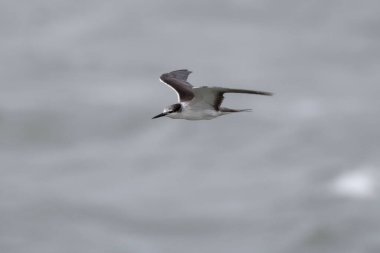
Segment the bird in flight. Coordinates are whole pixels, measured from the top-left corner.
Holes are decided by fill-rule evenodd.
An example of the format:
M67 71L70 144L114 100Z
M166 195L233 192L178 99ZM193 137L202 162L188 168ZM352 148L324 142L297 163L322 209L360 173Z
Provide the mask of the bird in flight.
M261 95L271 96L273 93L260 91L240 89L217 87L209 87L205 86L199 87L194 87L187 81L188 77L192 72L186 69L182 69L162 74L160 77L160 81L166 84L176 92L178 97L178 103L173 104L165 108L162 113L159 114L152 118L153 119L165 116L175 119L198 120L207 120L215 118L222 115L238 112L250 111L250 109L230 109L225 107L221 107L224 98L223 93L241 93Z

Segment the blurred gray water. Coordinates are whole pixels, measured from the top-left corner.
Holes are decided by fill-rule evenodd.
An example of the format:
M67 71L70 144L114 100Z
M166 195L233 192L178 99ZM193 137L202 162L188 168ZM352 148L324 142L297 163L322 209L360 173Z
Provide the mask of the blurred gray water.
M380 5L378 1L263 1L150 1L28 0L10 1L2 0L0 7L0 252L92 252L136 252L140 253L203 252L345 252L380 252L380 203L379 199L380 161ZM224 104L233 108L253 108L253 112L230 115L213 120L196 122L166 119L151 120L163 107L176 101L176 95L158 81L159 74L181 68L193 70L190 80L194 85L213 85L274 91L274 98L229 94Z

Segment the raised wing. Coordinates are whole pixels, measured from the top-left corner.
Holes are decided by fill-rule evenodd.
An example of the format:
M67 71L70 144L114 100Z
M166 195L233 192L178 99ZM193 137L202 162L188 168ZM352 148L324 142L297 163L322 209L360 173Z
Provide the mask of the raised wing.
M184 69L180 70L178 70L163 74L160 76L160 80L171 88L176 91L178 97L178 101L181 102L189 101L193 99L194 98L193 87L190 83L187 82L187 79L191 71Z
M184 81L186 82L188 77L192 72L186 69L180 69L182 70L177 70L167 73L166 73L161 76L169 77ZM189 83L187 84L191 86Z
M240 93L251 94L264 95L271 96L272 94L273 93L253 90L238 89L234 89L218 87L208 87L204 86L206 87L193 88L193 91L195 95L194 99L190 102L193 107L199 106L205 108L205 107L209 107L215 109L215 110L219 110L224 98L223 94L226 93Z

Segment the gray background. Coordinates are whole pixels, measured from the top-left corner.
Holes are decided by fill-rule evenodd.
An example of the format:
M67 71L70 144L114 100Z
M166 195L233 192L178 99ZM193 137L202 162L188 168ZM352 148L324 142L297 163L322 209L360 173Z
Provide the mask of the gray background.
M209 252L345 252L380 252L380 203L379 199L380 133L380 6L379 1L263 1L176 1L2 0L0 6L0 250L5 253L22 252L140 252L144 253ZM253 112L224 116L211 121L194 122L164 118L151 120L163 107L176 101L176 94L158 81L159 74L181 68L194 71L189 80L195 85L211 85L258 89L275 92L274 97L229 94L224 104L233 108L253 108Z

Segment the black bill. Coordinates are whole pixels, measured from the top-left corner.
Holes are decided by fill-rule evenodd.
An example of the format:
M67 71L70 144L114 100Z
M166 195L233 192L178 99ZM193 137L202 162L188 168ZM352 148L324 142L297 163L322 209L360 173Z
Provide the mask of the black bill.
M154 119L165 116L168 114L166 113L161 113L157 115L152 118L153 119Z

